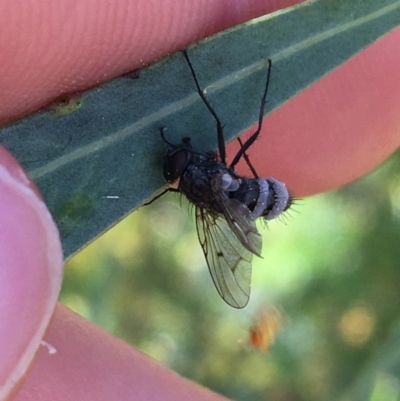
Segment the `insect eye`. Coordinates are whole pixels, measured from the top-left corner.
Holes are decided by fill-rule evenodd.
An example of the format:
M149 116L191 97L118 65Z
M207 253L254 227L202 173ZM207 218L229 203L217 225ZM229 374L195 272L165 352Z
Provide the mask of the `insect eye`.
M168 183L172 183L181 177L188 163L190 157L189 152L185 149L177 149L166 155L164 167L164 178Z

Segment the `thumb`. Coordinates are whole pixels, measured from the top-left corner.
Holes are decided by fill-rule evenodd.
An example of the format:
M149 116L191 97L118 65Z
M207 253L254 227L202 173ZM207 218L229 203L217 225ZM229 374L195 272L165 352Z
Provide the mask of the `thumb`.
M0 295L0 400L5 399L10 393L26 371L35 355L54 309L60 288L63 263L62 251L57 229L44 203L33 184L16 161L4 148L0 147Z

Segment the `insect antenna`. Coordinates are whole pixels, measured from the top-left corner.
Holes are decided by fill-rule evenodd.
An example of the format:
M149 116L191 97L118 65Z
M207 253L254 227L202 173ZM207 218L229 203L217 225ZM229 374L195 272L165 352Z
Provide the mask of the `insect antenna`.
M168 129L165 127L161 127L160 130L160 134L163 141L163 142L167 144L173 148L177 147L176 146L176 145L172 143L168 140L167 140L165 136L165 131Z
M264 117L264 111L266 103L266 99L268 91L269 86L272 63L270 59L268 59L268 69L266 83L264 91L261 102L258 121L258 127L256 131L242 144L241 148L236 155L231 163L230 168L234 168L234 167L239 161L242 156L243 156L252 171L253 175L255 172L254 167L251 166L251 162L249 165L249 159L247 155L245 156L246 151L250 148L260 134ZM241 141L238 142L241 143Z
M223 132L223 126L219 118L205 96L200 86L196 75L193 67L189 58L186 50L182 51L190 69L196 86L197 91L201 99L207 108L214 118L216 122L218 139L218 143L219 155L222 163L226 164L226 157L225 142Z

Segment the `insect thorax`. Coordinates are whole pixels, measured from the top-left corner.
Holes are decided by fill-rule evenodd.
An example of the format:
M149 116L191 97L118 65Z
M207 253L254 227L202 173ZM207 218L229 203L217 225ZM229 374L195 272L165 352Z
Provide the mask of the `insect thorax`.
M180 178L179 189L187 198L191 202L196 206L203 208L212 213L221 214L222 210L219 204L215 200L211 186L211 177L228 172L227 168L224 164L213 159L198 155L195 154L190 164L188 165Z

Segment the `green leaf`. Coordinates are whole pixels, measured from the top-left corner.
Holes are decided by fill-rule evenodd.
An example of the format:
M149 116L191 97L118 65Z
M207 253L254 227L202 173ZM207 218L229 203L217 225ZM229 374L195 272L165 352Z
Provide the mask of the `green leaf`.
M164 147L159 134L160 127L168 127L167 135L170 142L179 142L183 136L190 136L195 147L204 151L216 147L215 123L194 89L193 79L181 53L177 53L140 71L137 79L122 77L84 94L65 110L59 105L55 111L41 111L1 130L0 140L25 166L38 185L60 229L65 255L68 257L141 204L164 185L162 174ZM267 57L273 60L272 80L268 100L268 112L286 101L397 26L400 19L400 2L391 0L322 0L302 4L241 25L205 40L190 49L189 54L202 86L225 126L226 140L231 139L256 121L262 89L266 76Z

